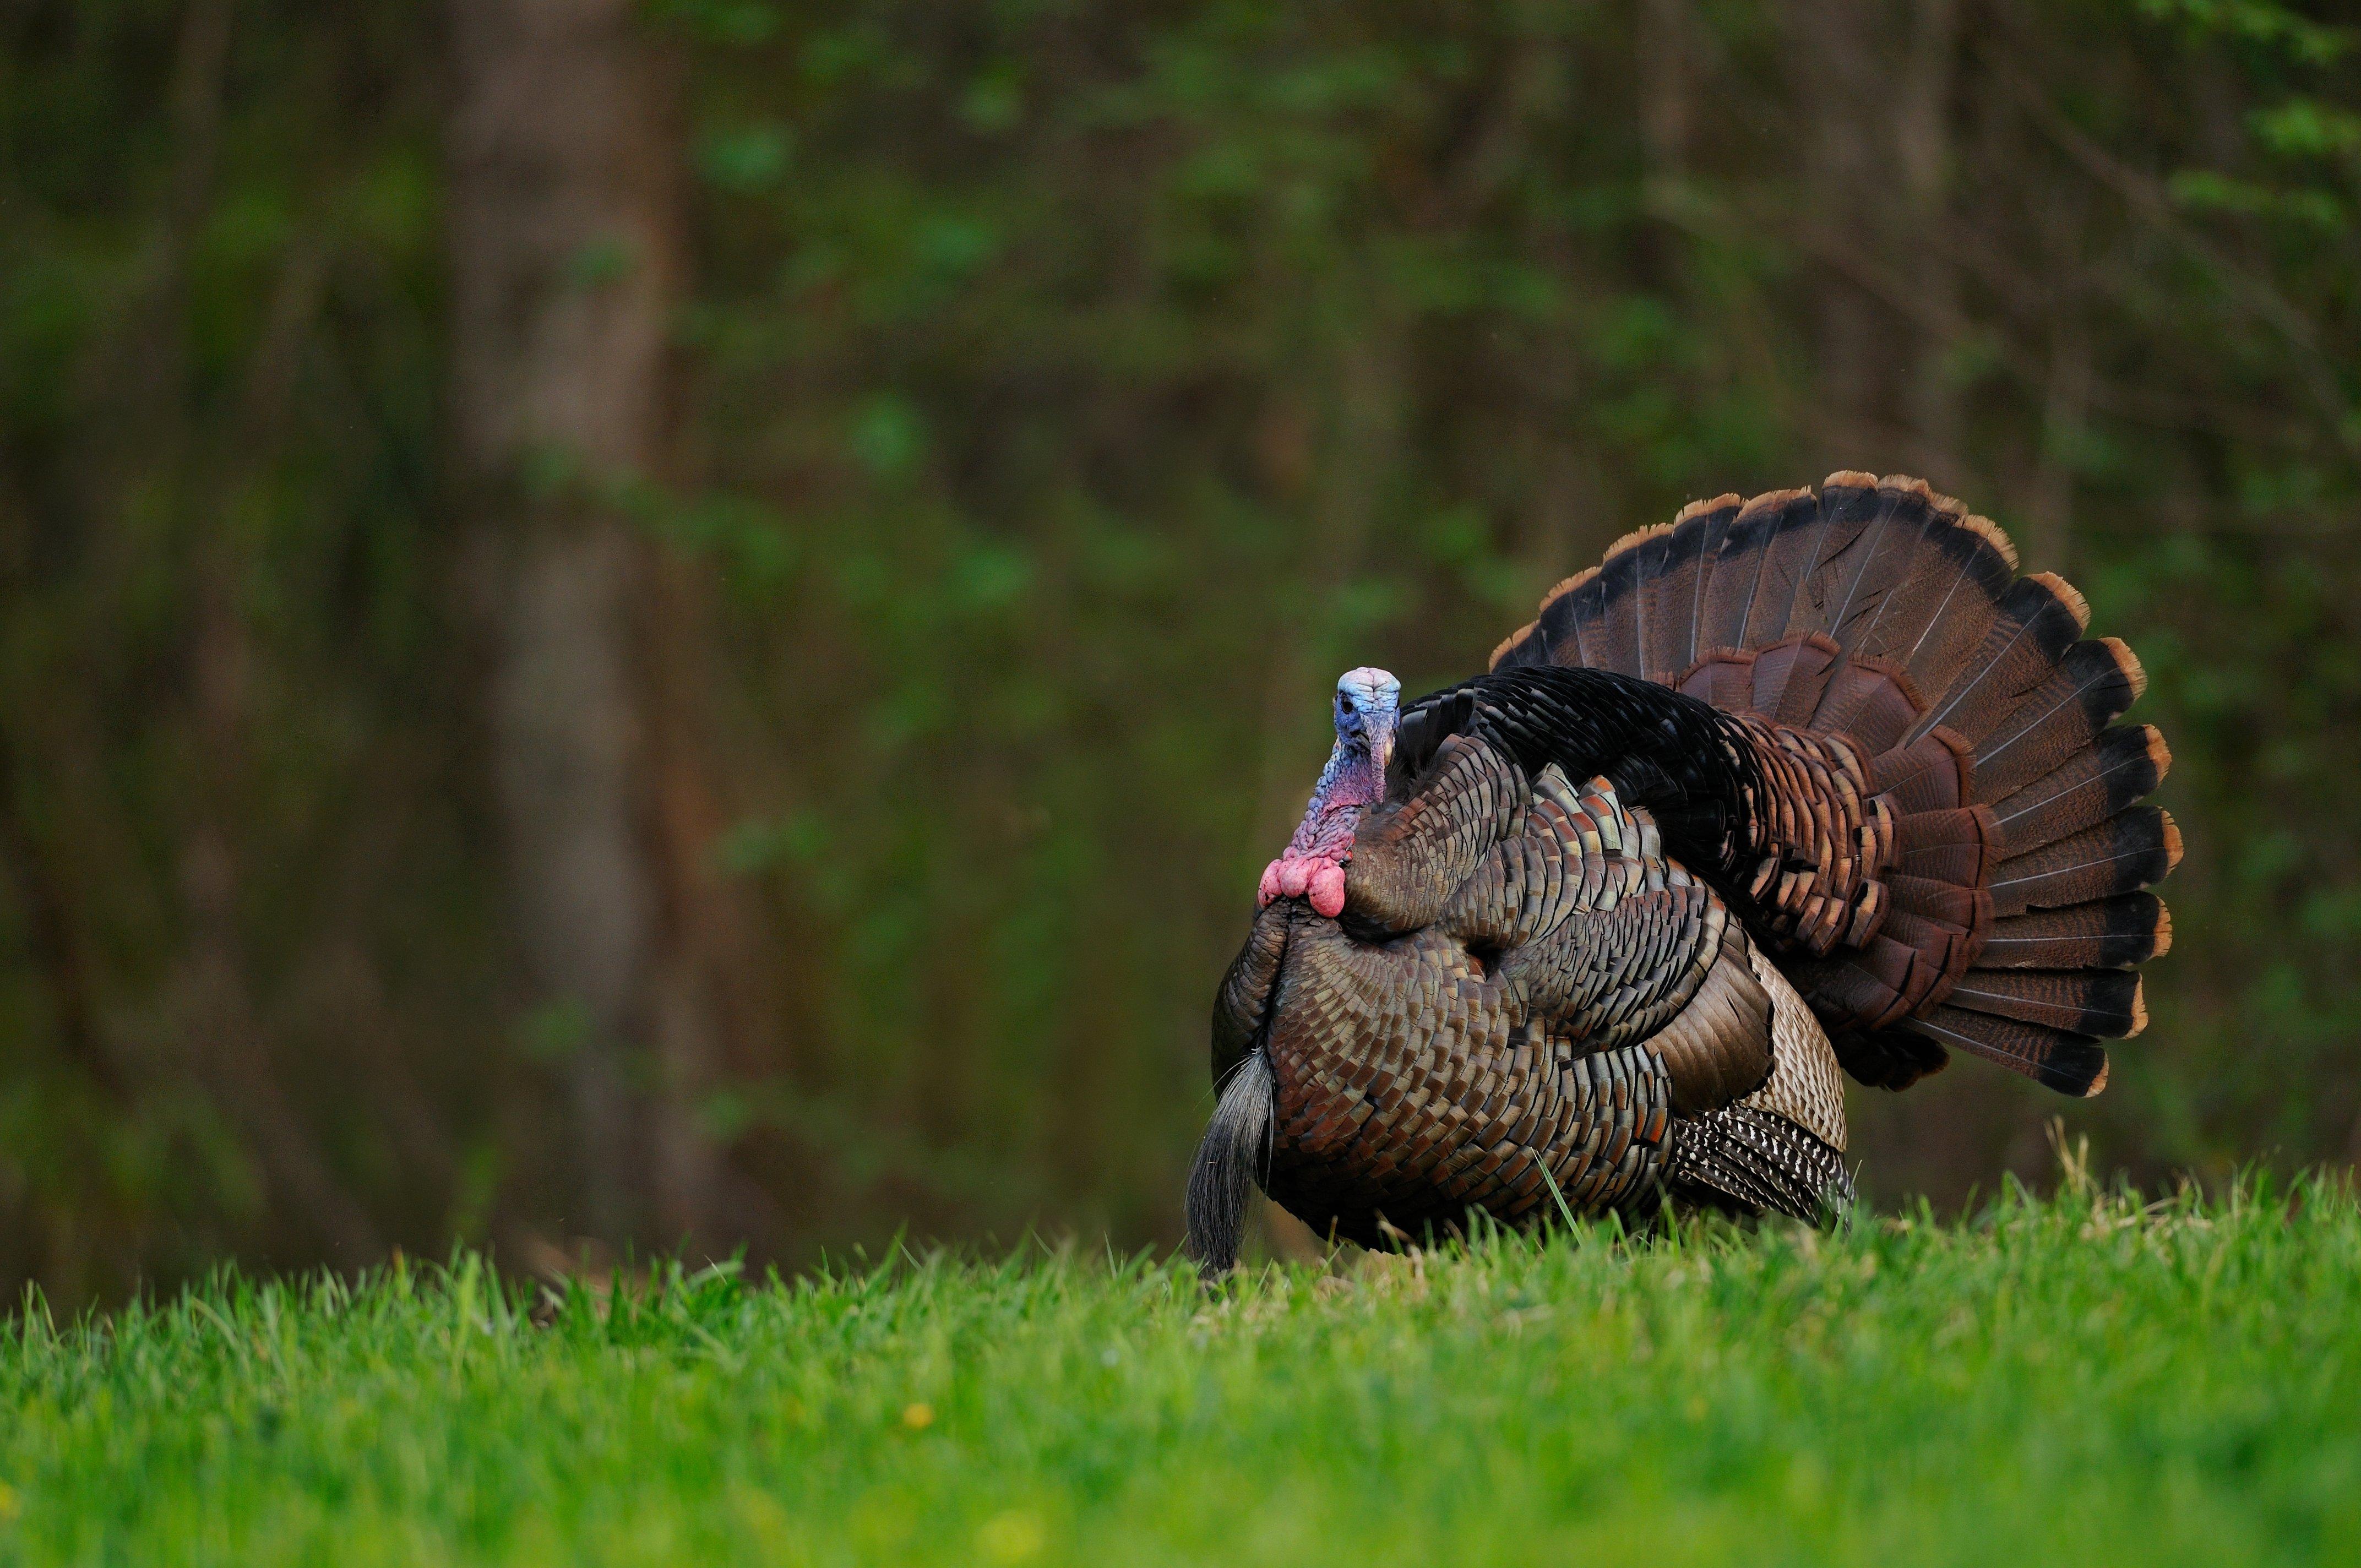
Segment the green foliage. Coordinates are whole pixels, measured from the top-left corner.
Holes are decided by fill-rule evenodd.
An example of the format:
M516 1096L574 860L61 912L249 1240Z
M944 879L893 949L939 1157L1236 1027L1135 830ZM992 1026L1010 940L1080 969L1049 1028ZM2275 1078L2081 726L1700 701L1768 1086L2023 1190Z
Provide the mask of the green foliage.
M0 1277L40 1278L70 1297L188 1272L291 1234L255 1158L257 1099L224 1069L247 1041L282 1062L296 1113L381 1212L437 1212L460 1177L456 1146L486 1123L499 1088L499 906L470 819L469 667L452 588L458 543L441 518L442 190L431 18L412 5L188 7L144 3L14 6L0 26ZM431 1157L362 1103L434 1109Z
M473 1254L441 1270L396 1264L358 1282L257 1283L232 1274L113 1316L55 1325L36 1301L0 1340L0 1551L10 1562L653 1563L1232 1562L1779 1563L2321 1563L2361 1549L2361 1223L2349 1191L2318 1185L2154 1203L2079 1189L2048 1203L2013 1193L1971 1223L1939 1224L1922 1212L1832 1235L1695 1225L1643 1244L1586 1229L1542 1245L1505 1234L1416 1260L1371 1260L1340 1274L1277 1266L1206 1297L1185 1267L1062 1252L975 1261L905 1255L753 1287L730 1266L551 1290L496 1276Z

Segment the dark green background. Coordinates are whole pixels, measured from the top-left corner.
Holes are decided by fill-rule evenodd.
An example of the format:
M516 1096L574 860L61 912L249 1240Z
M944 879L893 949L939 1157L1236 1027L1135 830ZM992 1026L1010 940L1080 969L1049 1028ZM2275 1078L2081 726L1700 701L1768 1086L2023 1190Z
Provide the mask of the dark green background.
M1536 5L668 4L639 17L677 104L649 133L682 181L671 471L586 471L695 592L697 625L642 629L686 657L720 812L701 852L736 921L724 1069L692 1107L730 1176L698 1245L788 1259L893 1234L1014 1237L1029 1223L1128 1245L1176 1237L1179 1178L1204 1113L1206 1002L1325 749L1325 692L1341 668L1382 663L1415 691L1472 672L1550 583L1692 497L1812 483L1836 466L1917 473L1997 519L2145 659L2189 857L2166 889L2178 938L2103 1100L2069 1106L1977 1062L1857 1109L1869 1190L1949 1201L2047 1165L2052 1113L2140 1178L2361 1155L2356 494L2361 480L2361 45L2349 9L2208 0L1744 0ZM499 521L467 506L453 460L449 38L440 8L392 0L0 0L0 1284L105 1296L232 1255L279 1266L488 1239L509 1258L581 1243L566 1124L569 1002L522 983L483 710ZM328 1209L291 1193L255 1129L311 1149ZM214 11L229 29L216 71L190 63Z

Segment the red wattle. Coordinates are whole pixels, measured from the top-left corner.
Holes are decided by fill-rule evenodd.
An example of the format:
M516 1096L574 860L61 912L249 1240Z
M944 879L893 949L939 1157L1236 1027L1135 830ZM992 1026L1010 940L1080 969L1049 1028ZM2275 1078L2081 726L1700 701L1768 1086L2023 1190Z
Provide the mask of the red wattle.
M1263 873L1257 889L1257 907L1263 906L1278 897L1307 897L1312 907L1323 916L1334 918L1344 909L1345 875L1342 863L1325 855L1300 855L1290 853L1269 862Z
M1334 918L1342 913L1345 900L1345 881L1344 868L1334 861L1323 860L1312 863L1308 887L1311 905L1323 917Z

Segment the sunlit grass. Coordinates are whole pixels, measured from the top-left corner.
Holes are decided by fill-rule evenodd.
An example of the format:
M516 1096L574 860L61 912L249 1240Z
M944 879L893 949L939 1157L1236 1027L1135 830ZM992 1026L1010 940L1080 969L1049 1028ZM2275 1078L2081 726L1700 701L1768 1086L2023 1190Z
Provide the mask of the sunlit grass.
M2085 1190L2044 1202L2014 1193L1971 1223L1881 1220L1839 1234L1698 1226L1636 1245L1591 1231L1542 1244L1493 1235L1460 1251L1333 1272L1275 1267L1208 1298L1181 1266L1038 1249L1000 1261L911 1258L778 1284L666 1270L632 1291L500 1280L476 1257L346 1283L223 1280L151 1306L63 1327L29 1309L0 1343L0 1562L486 1563L1982 1563L2361 1562L2361 1213L2348 1191L2325 1185L2147 1204Z

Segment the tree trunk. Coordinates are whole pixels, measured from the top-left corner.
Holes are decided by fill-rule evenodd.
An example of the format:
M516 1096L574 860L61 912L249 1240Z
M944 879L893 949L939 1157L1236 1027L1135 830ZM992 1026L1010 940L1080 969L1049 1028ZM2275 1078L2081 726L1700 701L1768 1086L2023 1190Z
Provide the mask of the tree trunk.
M1908 398L1918 468L1939 488L1965 493L1971 488L1962 469L1962 414L1950 326L1960 315L1959 287L1949 238L1952 146L1951 104L1957 74L1960 37L1957 0L1913 0L1906 61L1895 104L1895 139L1905 203L1907 232L1894 237L1894 253L1913 275L1908 280L1920 297Z
M672 633L645 601L655 547L614 506L618 480L665 475L672 443L667 325L682 268L670 70L627 0L453 0L457 87L451 137L457 437L494 570L489 736L512 882L520 953L549 1038L565 1045L575 1158L573 1228L620 1241L658 1223L672 1234L710 1227L716 1154L680 1107L709 1070L715 1030L704 988L678 979L693 924L674 918L659 778L691 765L678 736L651 720L652 674L671 666L651 652ZM654 1104L640 1104L638 1084L653 1084Z
M1888 398L1895 345L1877 302L1856 280L1860 265L1875 263L1881 237L1875 222L1860 222L1855 214L1876 214L1883 203L1881 154L1890 122L1885 98L1891 89L1879 60L1878 10L1858 0L1806 0L1789 13L1794 82L1806 128L1801 163L1802 187L1790 205L1824 255L1809 299L1819 395L1807 433L1818 466L1857 467L1891 445ZM1831 225L1832 214L1853 220Z
M1860 0L1805 0L1789 13L1798 107L1808 122L1801 187L1791 204L1823 263L1814 285L1815 347L1821 391L1814 442L1834 466L1908 466L1942 489L1964 490L1962 411L1952 356L1960 303L1958 272L1950 258L1952 119L1960 41L1958 0L1917 0L1897 8Z
M1639 124L1647 203L1652 213L1666 211L1687 176L1692 124L1693 74L1690 0L1640 0L1635 25L1635 64L1639 94Z

